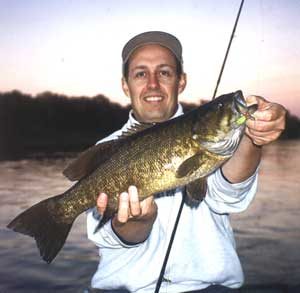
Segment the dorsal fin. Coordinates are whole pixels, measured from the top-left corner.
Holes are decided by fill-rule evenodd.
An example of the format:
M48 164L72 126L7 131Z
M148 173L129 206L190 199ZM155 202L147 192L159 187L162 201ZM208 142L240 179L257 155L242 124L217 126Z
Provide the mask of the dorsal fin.
M80 154L75 160L71 162L63 172L63 173L68 179L72 181L76 181L81 179L93 172L99 165L103 163L111 157L119 148L124 141L134 134L144 130L153 126L153 124L140 123L142 124L135 124L131 127L126 130L127 131L122 132L118 139L107 141L93 146L89 148Z
M138 124L134 124L129 128L126 131L122 132L120 136L119 137L120 139L125 138L142 131L146 129L150 128L156 124L154 123L142 123Z
M79 180L86 176L92 172L102 163L103 163L112 156L113 153L118 149L120 145L118 140L113 140L105 142L93 146L89 148L83 152L73 161L67 166L63 173L69 180L74 181Z

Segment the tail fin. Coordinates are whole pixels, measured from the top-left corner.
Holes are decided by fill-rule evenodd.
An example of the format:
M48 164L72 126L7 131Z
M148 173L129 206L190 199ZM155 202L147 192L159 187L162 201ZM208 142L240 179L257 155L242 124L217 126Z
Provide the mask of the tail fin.
M64 244L71 228L73 223L59 222L51 212L55 206L56 197L53 197L42 201L26 210L15 218L12 222L9 223L7 227L15 231L35 238L40 254L44 261L50 263L56 256Z

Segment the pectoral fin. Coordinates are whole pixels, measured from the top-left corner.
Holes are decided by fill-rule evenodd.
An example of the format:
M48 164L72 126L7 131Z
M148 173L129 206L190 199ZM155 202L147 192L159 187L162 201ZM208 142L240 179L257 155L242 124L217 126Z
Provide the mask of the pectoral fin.
M203 161L203 153L201 152L202 153L197 153L197 154L189 158L182 163L179 167L176 172L176 176L177 178L181 178L189 175L196 171L202 165Z
M204 178L200 178L190 183L186 186L186 191L188 196L192 202L200 203L203 199L205 197L207 190L207 180L205 176Z

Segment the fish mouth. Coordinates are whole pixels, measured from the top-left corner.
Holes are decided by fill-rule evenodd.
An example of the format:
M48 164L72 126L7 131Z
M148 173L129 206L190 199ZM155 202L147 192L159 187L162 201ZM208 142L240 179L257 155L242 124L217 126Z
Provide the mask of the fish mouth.
M248 106L247 105L242 93L243 92L239 90L234 93L234 106L237 113L239 114L238 117L235 122L236 122L237 127L245 123L247 119L255 120L255 119L252 114L257 110L258 106L259 105L255 104Z
M234 103L235 109L238 113L242 114L246 112L247 110L247 105L243 95L242 91L239 90L234 93Z

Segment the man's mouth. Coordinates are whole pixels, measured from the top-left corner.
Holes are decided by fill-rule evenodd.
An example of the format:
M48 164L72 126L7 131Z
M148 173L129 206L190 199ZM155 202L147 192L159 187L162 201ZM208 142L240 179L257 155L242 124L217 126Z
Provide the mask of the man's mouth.
M147 102L159 102L163 100L163 96L146 96L145 98L144 96L144 100Z

